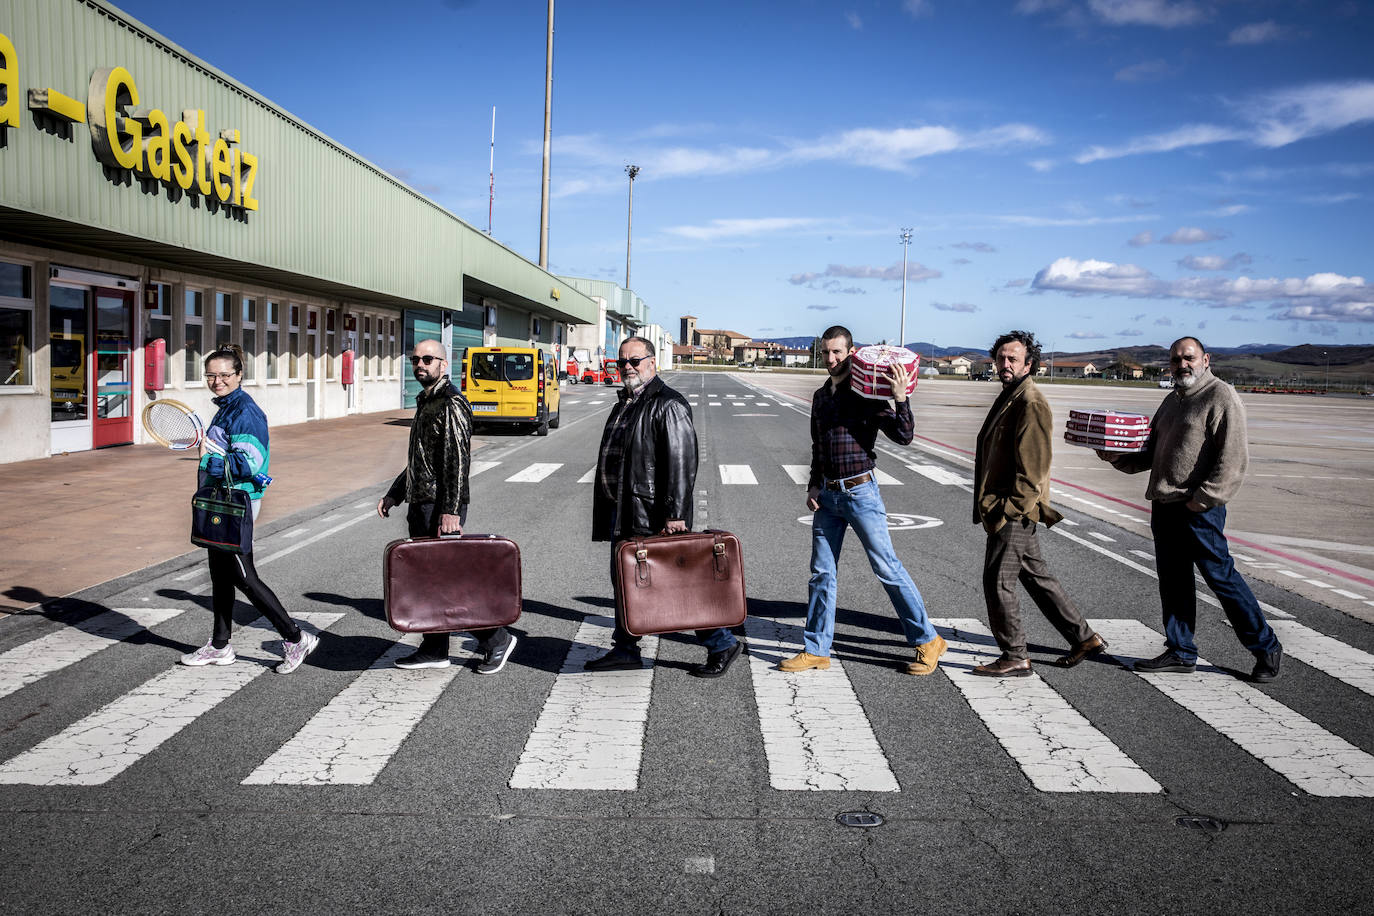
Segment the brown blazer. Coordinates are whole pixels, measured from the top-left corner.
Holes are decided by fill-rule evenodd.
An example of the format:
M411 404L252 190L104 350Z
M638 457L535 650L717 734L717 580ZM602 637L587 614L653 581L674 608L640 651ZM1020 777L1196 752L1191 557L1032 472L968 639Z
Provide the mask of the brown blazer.
M1063 518L1049 503L1052 424L1052 413L1045 398L1031 378L1026 377L1001 404L995 402L978 434L975 468L973 522L982 525L988 533L995 533L1009 520L1024 518L1050 526Z

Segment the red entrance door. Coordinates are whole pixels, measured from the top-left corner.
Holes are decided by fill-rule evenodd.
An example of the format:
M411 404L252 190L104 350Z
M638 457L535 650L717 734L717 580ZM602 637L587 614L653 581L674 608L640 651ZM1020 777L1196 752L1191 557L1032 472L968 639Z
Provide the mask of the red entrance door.
M133 380L132 337L133 291L104 288L96 288L95 292L95 339L89 357L95 397L95 409L93 427L93 444L95 448L133 443Z

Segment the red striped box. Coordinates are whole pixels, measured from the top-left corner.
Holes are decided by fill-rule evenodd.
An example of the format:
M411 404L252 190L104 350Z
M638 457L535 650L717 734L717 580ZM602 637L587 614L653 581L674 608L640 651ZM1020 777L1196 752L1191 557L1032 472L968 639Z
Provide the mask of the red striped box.
M918 380L920 355L906 348L884 345L870 345L858 349L851 358L850 380L851 388L861 396L877 399L889 399L894 396L886 373L894 361L903 365L909 374L905 395L910 395L916 387Z

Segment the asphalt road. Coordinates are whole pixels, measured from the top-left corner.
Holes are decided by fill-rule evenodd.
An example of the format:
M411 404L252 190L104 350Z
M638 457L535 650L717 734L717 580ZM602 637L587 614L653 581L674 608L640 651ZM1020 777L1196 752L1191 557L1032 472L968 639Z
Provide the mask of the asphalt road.
M0 622L0 912L255 913L281 909L308 912L604 913L664 909L688 913L786 912L1091 913L1131 910L1236 913L1364 909L1374 884L1365 861L1374 807L1374 629L1332 608L1258 581L1256 595L1274 610L1291 655L1278 682L1256 687L1232 676L1252 663L1212 606L1201 607L1200 647L1213 668L1148 681L1106 658L1068 671L1037 663L1035 678L993 683L966 673L990 649L979 582L984 537L969 521L968 465L928 450L882 445L879 465L896 547L954 648L933 677L904 675L909 655L886 597L852 537L842 558L835 665L830 672L784 675L771 665L794 649L805 608L809 534L802 487L787 469L810 461L806 410L724 375L668 375L693 402L701 448L697 524L736 532L745 547L751 653L716 682L687 676L704 651L689 637L661 637L645 671L585 676L573 664L608 635L607 545L589 542L590 470L612 390L566 388L561 428L545 439L494 432L480 454L468 531L508 534L522 546L525 608L513 662L494 678L472 673L470 642L455 640L455 668L404 673L385 665L397 639L382 617L380 552L405 526L370 514L379 493L360 491L277 529L257 546L260 571L290 609L324 630L319 652L288 678L266 670L277 641L250 627L235 636L241 662L225 668L181 669L174 661L208 635L208 577L194 554L69 599L60 620L17 616ZM1104 521L1064 504L1069 523L1041 535L1052 568L1123 659L1157 651L1161 631L1148 537L1139 525ZM1047 661L1064 648L1027 600L1033 659ZM882 825L857 829L836 822L847 810L879 813Z

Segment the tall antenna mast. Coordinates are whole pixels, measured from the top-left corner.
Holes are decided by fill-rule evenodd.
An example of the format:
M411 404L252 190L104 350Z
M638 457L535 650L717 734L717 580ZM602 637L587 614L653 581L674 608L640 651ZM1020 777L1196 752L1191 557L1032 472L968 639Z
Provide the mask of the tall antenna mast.
M489 214L487 234L492 236L492 213L494 201L494 132L495 128L496 106L492 107L491 138L490 159L489 174Z

